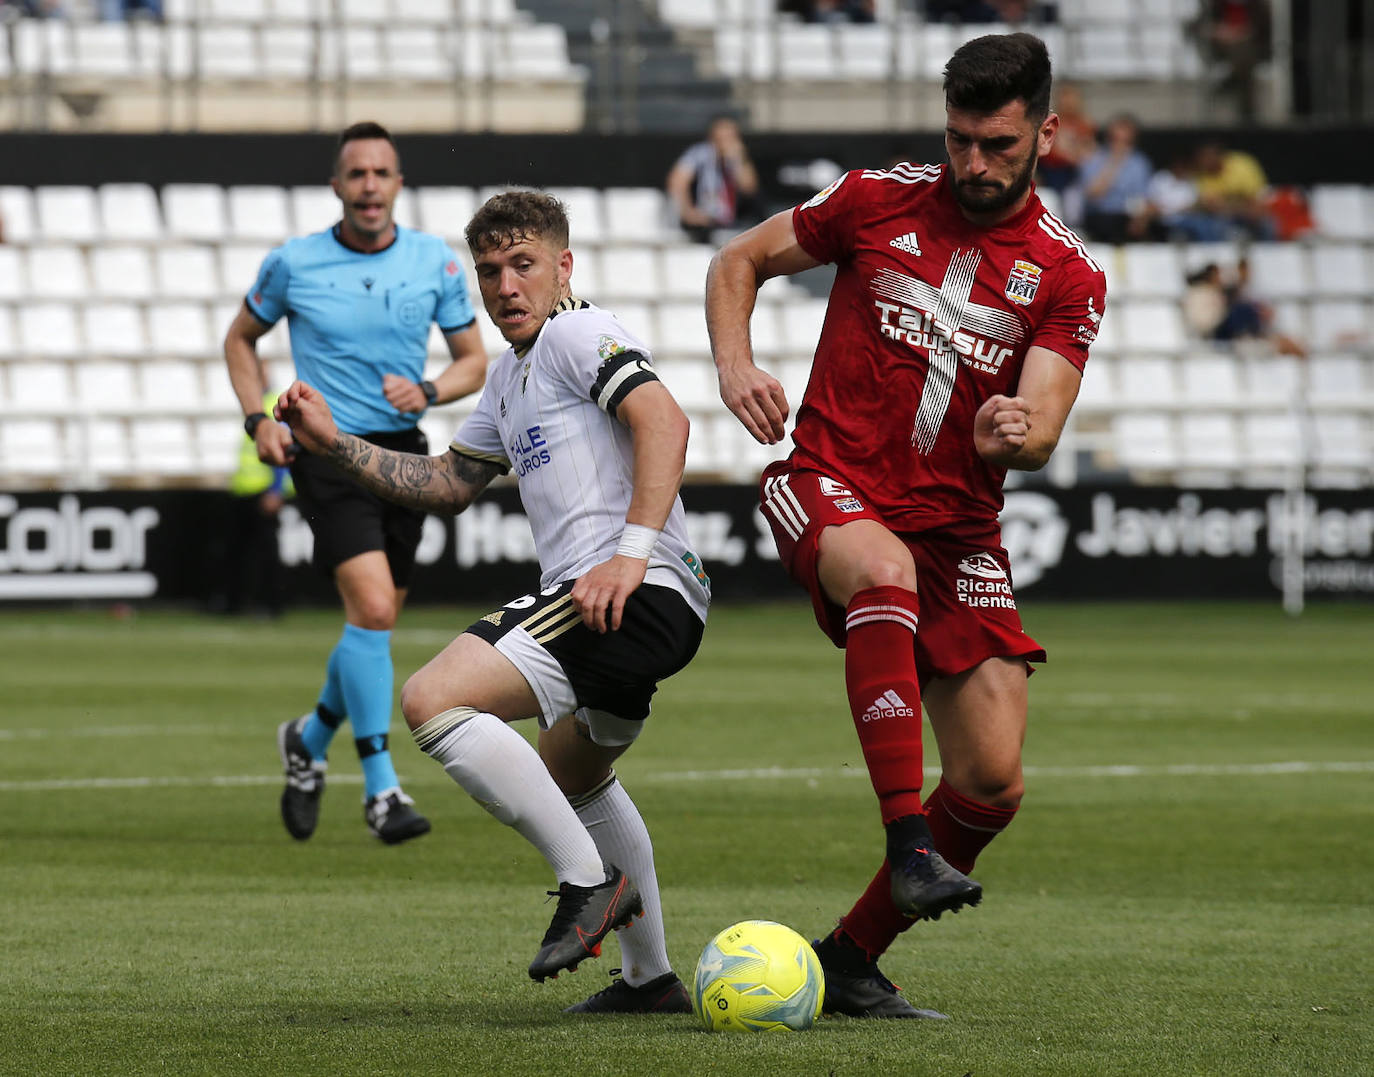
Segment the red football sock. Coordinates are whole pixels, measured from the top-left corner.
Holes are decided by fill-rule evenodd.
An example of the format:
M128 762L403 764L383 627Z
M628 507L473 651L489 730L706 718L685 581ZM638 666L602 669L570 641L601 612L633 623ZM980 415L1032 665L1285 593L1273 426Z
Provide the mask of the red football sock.
M886 951L899 934L917 922L897 911L891 897L891 871L889 862L885 859L863 894L840 922L840 930L867 952L869 959L875 960Z
M855 594L847 607L846 686L851 710L870 778L879 801L883 822L921 812L920 792L923 778L920 692L914 656L914 635L917 625L918 601L916 593L899 587L887 586L864 589Z
M936 848L948 863L965 874L971 872L978 855L1011 821L1017 810L974 801L960 793L942 779L926 801L927 820Z

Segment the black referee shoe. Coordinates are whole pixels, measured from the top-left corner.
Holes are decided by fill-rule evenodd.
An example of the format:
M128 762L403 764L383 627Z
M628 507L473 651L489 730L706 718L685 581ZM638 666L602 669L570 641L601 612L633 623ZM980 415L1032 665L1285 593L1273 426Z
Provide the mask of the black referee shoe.
M306 840L314 833L318 822L320 801L325 783L326 761L312 758L302 739L301 731L309 715L283 722L278 728L277 741L287 780L281 798L281 815L288 833L297 840Z

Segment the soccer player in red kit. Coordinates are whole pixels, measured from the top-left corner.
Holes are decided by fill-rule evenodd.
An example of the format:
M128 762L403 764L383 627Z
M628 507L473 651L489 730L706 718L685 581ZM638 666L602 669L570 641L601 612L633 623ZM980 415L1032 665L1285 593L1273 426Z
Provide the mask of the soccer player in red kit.
M816 948L826 974L826 1011L869 1017L943 1016L913 1007L880 972L876 961L907 926L980 901L981 886L967 877L980 851L1012 820L1023 794L1021 751L1026 726L1028 666L1046 654L1021 628L998 521L1006 469L1039 470L1056 448L1106 302L1104 273L1077 237L1042 206L1031 183L1037 159L1052 145L1059 118L1050 112L1051 67L1044 43L1018 32L977 38L956 51L945 70L947 164L852 171L807 202L744 233L717 252L707 279L706 310L723 401L758 441L775 445L783 436L789 406L780 383L753 364L747 325L762 281L830 262L838 266L807 389L798 410L792 455L764 470L761 502L787 571L810 592L819 625L845 653L846 684L852 715L884 823L887 855L865 893ZM941 752L942 779L922 802L922 701Z

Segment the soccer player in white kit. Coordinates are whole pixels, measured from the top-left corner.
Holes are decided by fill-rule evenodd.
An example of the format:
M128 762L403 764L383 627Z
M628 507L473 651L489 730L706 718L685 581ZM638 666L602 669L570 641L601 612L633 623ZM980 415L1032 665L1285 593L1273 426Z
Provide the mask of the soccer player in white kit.
M306 449L322 456L384 499L438 513L460 513L497 474L514 471L542 567L539 588L478 620L408 680L401 707L418 745L494 817L520 831L549 861L559 882L557 911L528 973L539 982L598 954L605 935L618 928L624 977L570 1009L575 1012L688 1012L691 1004L667 957L652 847L643 819L614 774L613 762L639 734L657 683L685 666L700 644L710 595L709 578L688 545L680 489L689 421L654 372L649 348L607 312L571 295L567 217L560 202L542 192L510 191L487 200L465 231L486 310L511 347L491 366L483 396L443 456L415 456L386 450L339 431L319 393L298 381L281 396L277 411ZM540 719L539 752L506 723L530 716Z

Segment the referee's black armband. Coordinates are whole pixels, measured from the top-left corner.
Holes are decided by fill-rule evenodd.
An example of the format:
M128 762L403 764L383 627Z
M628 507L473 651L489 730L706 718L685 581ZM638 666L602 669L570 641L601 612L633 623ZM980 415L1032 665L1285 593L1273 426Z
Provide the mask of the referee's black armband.
M646 356L641 353L632 351L622 351L611 356L599 367L589 395L594 403L613 417L621 401L635 388L647 382L659 380Z

